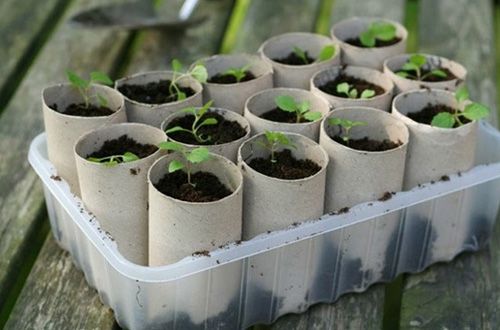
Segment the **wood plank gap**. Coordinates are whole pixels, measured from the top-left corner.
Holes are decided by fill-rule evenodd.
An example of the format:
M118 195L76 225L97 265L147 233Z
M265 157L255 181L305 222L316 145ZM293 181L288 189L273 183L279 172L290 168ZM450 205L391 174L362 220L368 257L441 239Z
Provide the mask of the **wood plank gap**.
M27 234L27 240L30 244L24 244L12 261L12 268L17 270L10 272L5 282L5 287L1 287L0 295L2 298L0 301L0 329L3 329L28 277L44 243L50 230L50 227L45 206L44 204L40 209L36 222Z
M496 67L496 74L497 96L497 109L498 117L497 115L498 121L497 119L498 126L496 127L500 127L500 1L496 1L494 9L494 33L496 61L495 65Z
M60 0L54 7L51 13L47 17L42 27L29 43L28 47L6 79L4 84L0 88L0 115L5 108L24 78L28 70L43 47L48 39L60 22L61 18L72 1Z

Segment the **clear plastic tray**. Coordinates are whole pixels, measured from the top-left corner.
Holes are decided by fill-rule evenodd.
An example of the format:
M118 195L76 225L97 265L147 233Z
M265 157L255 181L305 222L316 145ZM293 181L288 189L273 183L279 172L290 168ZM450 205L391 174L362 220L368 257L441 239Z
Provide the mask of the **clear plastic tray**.
M172 265L151 268L136 265L123 258L118 251L115 243L99 226L98 221L86 212L81 201L70 193L66 183L52 178L57 172L47 159L45 134L41 134L32 141L29 154L29 161L43 182L46 201L53 233L60 245L71 253L78 267L82 269L89 284L97 289L104 303L111 307L119 324L127 329L233 329L244 328L259 323L271 323L283 314L304 312L310 305L321 302L333 302L345 293L363 291L376 282L390 281L399 274L419 272L435 262L450 260L462 251L477 251L488 242L499 210L500 196L500 133L486 123L481 123L476 167L465 173L450 175L450 180L426 184L407 192L401 192L384 202L375 201L354 206L348 213L323 216L320 220L309 221L284 230L261 235L251 240L226 247L210 253L210 257L188 257Z

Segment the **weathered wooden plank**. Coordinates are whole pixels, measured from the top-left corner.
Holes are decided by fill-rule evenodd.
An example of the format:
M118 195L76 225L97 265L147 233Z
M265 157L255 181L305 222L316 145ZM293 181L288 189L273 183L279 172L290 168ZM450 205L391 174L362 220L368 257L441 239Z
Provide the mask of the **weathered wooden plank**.
M421 274L408 276L405 280L402 296L400 325L402 329L453 329L457 328L484 329L496 329L500 320L499 307L500 295L499 278L500 268L500 227L497 221L490 248L479 253L462 255L450 263L433 266ZM487 0L477 0L472 7L469 2L462 0L442 0L438 2L430 0L422 0L419 16L420 23L419 38L421 51L441 55L459 61L469 69L467 80L473 98L479 100L495 109L496 96L494 81L494 55L492 11L492 3Z
M443 0L439 1L427 0L422 0L420 4L419 24L419 47L421 52L440 55L457 61L468 69L467 84L473 99L481 102L491 107L492 111L490 122L496 126L498 117L496 109L495 50L495 46L493 18L493 2L489 0L477 0L472 3L466 0Z
M100 301L96 291L88 286L82 272L75 267L68 252L63 251L55 242L51 234L47 239L42 249L38 260L29 276L18 301L4 329L55 329L94 329L99 330L112 329L114 322L112 310L104 306Z
M185 64L189 64L200 58L216 53L219 49L233 5L234 0L218 0L214 1L201 1L193 13L193 18L207 15L207 19L198 25L191 27L184 31L153 31L141 32L136 51L126 71L127 74L131 74L151 70L163 70L170 66L172 58L178 58ZM180 8L181 0L168 1L169 10L175 10L175 8Z
M23 67L28 64L30 58L34 57L36 51L45 35L49 33L50 27L56 23L58 18L57 15L64 7L64 3L58 0L36 1L27 1L5 0L0 3L0 13L2 13L2 18L0 22L0 57L2 60L0 63L0 106L8 101L8 94L12 91L12 87L20 77L13 75L19 74Z
M306 1L298 0L276 1L256 0L252 0L249 6L244 20L240 27L232 52L247 52L251 53L256 52L261 43L270 37L281 33L301 31L310 31L314 29L316 18L320 4L320 0L310 0Z
M59 28L46 45L0 118L0 149L2 153L0 160L0 220L0 280L0 297L5 297L13 282L17 280L16 270L23 263L25 254L31 249L30 243L38 233L34 230L43 219L39 216L43 200L42 188L36 176L29 166L26 159L29 144L32 138L43 130L43 124L40 97L40 91L45 86L65 79L64 69L71 68L79 72L85 72L95 69L106 71L111 67L127 34L92 30L81 30L60 24ZM74 2L64 19L76 11L101 3L108 3L112 1L96 0L88 1L81 0ZM0 307L6 302L0 298Z
M402 22L404 17L405 0L379 0L375 1L353 0L335 0L332 12L331 21L334 23L346 18L354 16L373 16L391 19Z
M105 329L110 328L113 324L112 314L107 307L97 303L98 299L96 292L88 288L87 284L76 275L77 271L71 265L70 256L61 252L58 256L63 259L54 267L43 267L53 264L51 253L42 253L39 257L9 321L9 325L13 328L20 328L36 319L41 326L56 329L63 324L56 320L63 321L68 318L72 318L76 320L73 328ZM227 19L230 14L232 6L232 0L202 1L196 11L198 13L211 13L209 19L200 25L186 32L186 37L178 37L179 32L165 31L161 33L152 31L142 32L137 42L127 71L131 73L153 69L161 69L166 67L166 59L170 57L178 57L186 63L194 60L198 57L210 54L216 51L220 43ZM70 298L75 299L72 305L71 299L65 300L69 307L59 303L57 295L68 294ZM45 297L34 295L33 290L44 292L51 297ZM91 317L83 323L82 314L91 313ZM49 250L53 252L53 243L47 243L51 248L45 247L44 251ZM76 296L79 291L85 291L85 295L81 298ZM61 273L57 273L61 264L66 266ZM89 310L85 310L80 304L89 304ZM64 288L64 293L58 293L59 287ZM23 316L35 314L33 318ZM100 60L93 57L92 61L96 62ZM38 306L43 306L44 310L40 310ZM112 57L115 53L110 56L110 64ZM76 56L76 60L82 60ZM177 0L178 5L182 2Z

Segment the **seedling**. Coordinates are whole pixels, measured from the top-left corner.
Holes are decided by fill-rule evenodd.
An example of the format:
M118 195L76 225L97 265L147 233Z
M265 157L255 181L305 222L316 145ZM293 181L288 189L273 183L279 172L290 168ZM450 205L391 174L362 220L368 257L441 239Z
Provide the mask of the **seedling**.
M96 92L95 94L91 94L91 84L99 83L105 85L112 85L113 81L104 73L96 71L90 73L90 79L86 80L74 72L70 70L66 70L67 78L71 85L78 90L80 94L84 101L85 108L89 108L92 99L96 99L101 107L107 106L108 101L103 95Z
M335 47L332 45L326 45L321 49L317 59L313 62L318 62L325 61L333 57L335 53ZM305 63L303 64L311 64L311 63L306 55L306 51L294 45L293 49L293 53L298 57Z
M126 163L138 160L140 159L138 156L131 152L126 152L122 155L115 155L99 158L92 157L88 157L87 160L92 162L104 164L107 167L113 167L119 164L120 163Z
M359 93L358 90L351 85L346 82L342 83L341 83L336 86L337 93L340 93L345 95L349 98L354 99L358 98ZM360 99L368 99L374 96L375 95L375 91L370 89L366 89L361 92Z
M283 111L296 114L296 123L300 123L304 119L311 122L315 121L321 118L322 114L319 112L314 111L310 111L311 105L309 101L297 102L293 97L286 95L282 95L275 98L275 102L279 109Z
M425 79L430 76L434 76L443 78L447 78L447 74L442 70L438 69L434 69L425 74L422 75L422 68L426 63L426 56L419 54L415 54L410 56L408 60L403 66L401 70L396 73L398 75L402 77L421 81Z
M456 90L455 94L455 98L458 103L458 107L456 108L454 113L442 112L434 116L431 122L432 126L443 128L453 128L457 122L460 127L464 123L459 119L462 117L466 118L472 121L477 120L484 118L488 116L490 111L487 107L483 105L478 103L472 102L466 105L465 106L463 111L459 111L457 108L469 99L469 94L467 88L463 86Z
M396 28L393 24L381 21L377 22L374 22L370 24L368 28L359 35L359 38L362 45L366 47L374 47L377 39L383 41L390 41L396 37Z
M271 159L270 159L272 163L276 163L277 161L275 154L280 147L289 146L287 147L296 148L294 144L290 141L286 135L280 132L272 131L265 131L265 135L266 139L264 143L259 141L256 143L265 149L267 149L270 153Z
M360 126L366 126L367 124L366 122L360 121L355 121L333 117L328 120L329 125L333 126L336 125L340 127L341 131L340 138L347 144L345 145L349 145L350 137L350 132L353 127Z
M206 147L200 147L190 150L184 147L180 143L169 141L159 143L159 148L165 150L176 152L181 154L183 159L182 161L177 160L173 160L169 162L168 168L168 172L171 173L181 170L185 171L187 175L187 183L195 187L191 180L192 172L192 165L197 164L210 160L212 157Z
M231 68L223 72L223 75L228 75L233 76L236 80L237 83L241 82L241 81L245 76L247 73L247 72L251 65L249 64L239 68Z
M201 83L206 83L208 75L206 68L203 64L197 64L191 69L184 73L182 72L184 67L180 61L176 59L173 59L171 64L174 73L169 86L169 92L171 95L174 94L177 96L177 101L180 101L186 99L186 94L179 89L178 82L182 79L189 76L195 79Z
M202 121L200 120L203 116L209 109L214 101L209 101L202 107L198 109L194 107L190 107L180 110L180 112L192 114L195 118L192 124L191 129L186 129L182 127L178 126L173 127L165 131L167 134L182 131L191 134L195 138L197 142L201 143L205 143L211 140L211 136L203 136L200 132L199 134L199 129L204 126L215 125L219 122L214 118L207 118Z

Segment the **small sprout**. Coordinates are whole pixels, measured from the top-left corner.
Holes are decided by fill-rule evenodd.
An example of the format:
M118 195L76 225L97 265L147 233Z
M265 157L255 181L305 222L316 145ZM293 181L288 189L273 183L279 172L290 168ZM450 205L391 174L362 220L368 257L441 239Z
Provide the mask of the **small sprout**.
M333 126L336 125L340 127L343 132L340 136L344 142L348 145L349 145L350 136L350 132L353 127L358 126L366 126L367 124L366 122L360 121L355 121L333 117L328 120L329 125Z
M295 145L290 141L286 135L280 132L274 131L265 131L266 142L257 142L260 146L269 151L271 155L271 162L276 164L277 160L275 157L275 154L280 147L288 146L295 149Z
M233 76L236 80L237 83L241 82L242 79L246 76L247 72L251 65L249 64L239 68L231 68L223 72L223 75L228 75Z
M479 103L471 102L465 106L463 112L456 109L454 113L444 112L439 113L432 118L431 125L433 126L443 128L453 128L457 122L460 127L463 123L460 119L460 117L464 117L467 119L472 121L477 120L484 118L488 116L490 112L489 108ZM469 94L467 88L463 86L456 90L455 94L455 98L458 103L458 107L466 101L469 100Z
M167 134L181 131L192 134L196 141L200 143L205 143L211 140L211 136L203 136L200 132L199 134L199 129L204 126L213 125L218 124L217 119L213 118L207 118L201 121L201 119L207 112L212 105L213 101L209 101L202 107L198 109L194 107L188 107L179 111L182 112L192 114L195 118L193 122L190 130L182 127L178 126L173 127L165 131Z
M360 40L362 45L366 47L374 47L377 39L383 41L390 41L396 37L396 28L393 24L381 21L377 22L374 22L370 24L368 28L359 35Z
M293 97L286 95L282 95L275 98L275 102L279 109L283 111L296 114L296 123L300 123L304 119L311 122L318 120L323 116L320 112L310 111L311 105L309 101L297 102Z
M94 94L91 94L91 84L95 84L112 85L113 81L104 73L96 71L90 73L90 80L86 80L81 77L74 72L70 70L66 70L67 78L71 85L78 90L84 101L85 109L89 107L92 99L97 99L99 105L103 107L107 106L108 101L104 96L98 93Z
M126 152L122 155L115 155L99 158L92 157L88 157L87 160L92 162L104 164L107 167L112 167L117 165L120 163L126 163L135 161L140 159L138 156L131 152Z
M400 71L396 72L397 75L406 78L413 79L421 81L425 79L430 76L434 76L443 78L447 78L447 74L442 70L438 69L434 69L423 75L422 74L422 68L426 63L426 56L419 54L415 54L410 56L407 62L405 63Z
M358 98L359 93L358 92L354 87L346 82L342 83L341 83L336 86L337 93L340 93L345 95L349 98L354 99ZM361 99L368 99L374 96L375 96L375 91L370 89L364 89L359 97Z
M319 62L328 60L334 56L335 52L335 47L332 45L326 45L321 49L317 59L314 62ZM293 49L293 53L302 60L304 64L309 64L314 63L310 62L307 56L306 51L294 45Z
M177 83L182 79L190 76L195 79L201 83L205 83L207 81L208 75L206 68L203 64L197 64L191 69L184 73L182 72L184 67L181 62L177 59L173 59L171 65L174 73L171 82L169 86L169 93L177 96L177 101L183 100L187 97L185 93L181 91Z
M191 180L192 170L192 165L201 163L209 160L212 158L209 151L206 147L200 147L190 150L184 147L180 144L176 142L169 141L165 141L160 143L158 147L161 149L180 153L182 155L183 161L173 160L169 163L168 168L168 172L171 173L181 170L185 170L187 177L187 183L195 187Z

